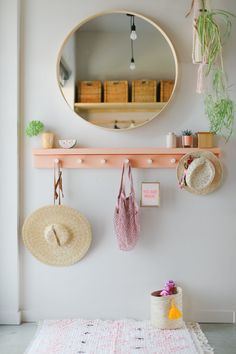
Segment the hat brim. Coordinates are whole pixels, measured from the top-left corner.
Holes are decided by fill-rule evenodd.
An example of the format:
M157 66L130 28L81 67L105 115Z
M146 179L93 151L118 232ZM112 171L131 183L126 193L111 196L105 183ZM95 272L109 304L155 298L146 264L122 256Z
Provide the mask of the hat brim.
M76 210L72 208L60 205L48 206L40 208L31 214L25 221L22 230L23 241L25 245L33 255L36 258L42 262L50 265L61 266L71 265L77 262L85 256L90 246L92 238L91 228L87 219L80 213ZM46 241L44 235L44 231L47 226L54 223L59 223L63 225L68 229L70 237L67 243L60 247L55 247Z
M180 181L184 173L185 169L184 165L190 157L196 158L203 157L210 160L214 165L215 169L215 175L213 180L211 184L205 188L198 190L192 188L184 185L183 188L189 192L194 193L192 194L203 195L208 194L219 188L222 182L223 178L223 168L219 158L209 151L198 151L190 153L189 153L183 156L179 161L177 168L177 175L178 181Z

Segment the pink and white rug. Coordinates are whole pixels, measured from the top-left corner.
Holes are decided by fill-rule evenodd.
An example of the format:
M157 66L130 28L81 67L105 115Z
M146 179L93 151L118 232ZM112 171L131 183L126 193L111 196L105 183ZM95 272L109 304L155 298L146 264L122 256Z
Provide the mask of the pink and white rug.
M197 323L191 323L180 329L172 330L161 330L153 328L149 321L121 320L112 321L73 319L66 320L48 320L43 322L40 326L30 346L24 354L174 354L199 354L215 353L209 345L205 336Z

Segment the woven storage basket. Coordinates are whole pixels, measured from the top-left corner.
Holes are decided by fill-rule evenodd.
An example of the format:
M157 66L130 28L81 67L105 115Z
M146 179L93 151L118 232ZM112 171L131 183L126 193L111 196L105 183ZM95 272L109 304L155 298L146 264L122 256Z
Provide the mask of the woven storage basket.
M82 103L99 103L101 102L101 98L102 88L101 81L97 80L98 81L78 81L78 101Z
M157 83L156 80L133 80L132 83L132 102L156 102Z
M172 300L174 300L174 303L178 309L182 312L182 289L179 287L177 287L177 294L165 296L157 296L159 295L161 291L156 291L151 294L151 324L155 327L161 329L175 329L183 327L184 323L182 316L180 319L170 320L168 317L169 311L171 307Z
M197 133L198 137L198 148L212 148L214 145L214 134L211 132L199 132Z
M167 102L170 98L171 97L174 86L174 80L161 80L160 83L160 102Z
M128 80L114 81L105 80L104 83L104 102L108 103L128 102Z

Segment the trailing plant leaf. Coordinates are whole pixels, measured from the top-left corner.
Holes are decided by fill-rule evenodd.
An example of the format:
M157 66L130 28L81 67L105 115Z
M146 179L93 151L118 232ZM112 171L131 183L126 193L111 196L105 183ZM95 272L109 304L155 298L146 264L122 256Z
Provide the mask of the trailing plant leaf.
M221 49L223 45L230 36L232 26L231 17L235 17L235 15L229 12L222 10L213 10L211 11L204 8L201 12L197 19L196 26L202 48L202 53L204 54L206 50L210 56L219 54Z
M215 21L213 13L207 11L198 16L197 23L197 29L199 38L201 45L201 51L204 62L208 64L207 76L210 72L212 66L216 61L221 54L222 50L222 44L221 37L218 25Z
M227 78L224 71L223 72L221 68L215 68L213 73L212 80L212 87L217 97L218 96L221 94L224 95L227 90Z
M230 98L228 94L227 79L225 72L219 67L214 67L214 70L212 74L212 92L207 94L205 98L205 110L210 123L210 130L217 134L224 136L226 143L231 136L233 131L234 121L234 102Z
M209 93L205 98L205 108L210 124L210 131L214 132L214 133L222 135L227 143L231 136L233 131L234 121L234 102L228 97L214 97Z
M226 41L229 37L231 32L232 26L231 17L235 17L235 15L227 11L221 10L206 10L205 5L205 1L203 0L202 3L202 10L196 21L196 28L201 46L201 51L204 63L208 64L208 69L206 75L210 73L213 65L219 61L219 65L223 69L222 48Z
M220 30L220 32L222 47L228 39L230 35L232 27L232 23L231 20L228 19L231 17L235 17L235 15L227 11L223 10L220 10L218 9L212 12L212 16L215 16L219 15L221 16L221 20L224 22L225 26L225 30L222 34Z

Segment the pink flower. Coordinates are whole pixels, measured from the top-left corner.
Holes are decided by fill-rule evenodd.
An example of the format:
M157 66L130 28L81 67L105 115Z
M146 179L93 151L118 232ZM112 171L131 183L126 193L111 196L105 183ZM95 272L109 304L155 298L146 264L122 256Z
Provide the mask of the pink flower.
M166 296L170 295L168 291L164 289L160 292L161 297L162 296Z
M170 281L167 281L164 288L160 293L161 296L166 296L171 295L176 293L176 285L174 281L172 280L168 280Z
M168 280L165 285L168 285L175 286L175 282L172 280Z
M168 293L172 292L173 287L169 285L166 285L165 287L165 291L169 292Z

